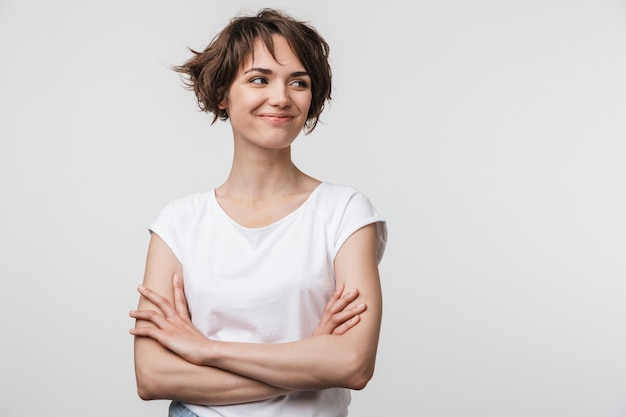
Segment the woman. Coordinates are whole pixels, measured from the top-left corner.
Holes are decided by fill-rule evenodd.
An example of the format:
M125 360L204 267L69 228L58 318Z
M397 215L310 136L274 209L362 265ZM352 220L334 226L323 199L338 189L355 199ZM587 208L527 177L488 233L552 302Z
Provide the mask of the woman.
M276 10L264 9L255 16L238 16L203 50L175 70L186 75L202 109L223 120L231 120L234 144L233 165L225 183L207 193L198 193L169 203L150 227L151 238L138 310L129 314L138 321L131 332L135 337L135 364L139 396L144 399L171 399L170 416L345 416L350 399L349 389L362 389L373 375L382 311L382 300L378 271L386 240L386 225L365 196L352 188L319 181L301 172L291 160L290 146L303 129L311 133L331 92L331 73L328 61L328 45L312 27Z

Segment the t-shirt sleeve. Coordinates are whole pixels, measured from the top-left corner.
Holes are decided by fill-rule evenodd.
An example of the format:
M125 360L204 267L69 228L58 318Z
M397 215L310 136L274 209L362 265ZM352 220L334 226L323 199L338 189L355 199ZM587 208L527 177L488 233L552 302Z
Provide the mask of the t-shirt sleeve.
M359 229L372 223L376 223L377 245L377 262L380 263L384 253L387 241L387 225L385 220L380 216L366 196L358 191L351 195L346 204L340 222L338 232L336 236L334 256L336 256L340 248L351 235Z
M173 203L170 203L162 209L153 223L149 227L149 231L159 236L170 248L178 260L182 263L181 252L178 244L179 240L178 232L180 229L179 220Z

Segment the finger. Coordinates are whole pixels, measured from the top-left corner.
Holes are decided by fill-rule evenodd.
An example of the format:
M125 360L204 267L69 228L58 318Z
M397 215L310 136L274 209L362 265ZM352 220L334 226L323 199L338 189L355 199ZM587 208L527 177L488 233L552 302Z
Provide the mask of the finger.
M325 307L325 313L330 312L334 304L335 303L339 300L342 294L345 287L345 286L342 282L336 289L327 303Z
M141 337L148 337L155 340L161 345L165 346L165 336L163 332L159 329L155 327L138 327L129 329L129 333L134 336Z
M340 335L344 334L353 327L360 322L360 317L361 316L357 315L344 322L339 326L335 328L335 330L331 333L334 335Z
M156 327L162 328L167 325L167 321L162 315L157 312L153 310L134 310L129 313L130 317L134 318L137 320L142 320L147 321L153 323Z
M343 283L341 283L336 289L331 298L331 302L333 300L335 301L339 299L343 293L343 292L345 288L345 284Z
M343 323L364 312L367 307L365 303L362 303L358 305L348 309L342 311L333 315L330 321L333 329L337 327Z
M178 315L185 320L189 321L190 319L186 299L184 292L184 284L182 279L175 273L173 277L174 301L175 305L175 309Z
M330 334L335 335L339 335L343 334L360 322L360 314L364 312L367 308L367 306L364 302L358 305L349 309L334 314L326 319L316 330L313 335Z
M346 308L349 304L357 298L359 294L358 289L355 288L344 295L331 306L330 311L334 313L340 312Z
M129 333L135 336L146 337L150 337L156 340L157 336L156 331L155 333L156 328L154 327L138 327L134 328L130 328Z
M151 302L158 307L165 317L170 317L176 313L170 302L166 298L146 287L142 285L138 286L138 290L142 296L143 296Z
M341 297L340 301L346 304L346 305L355 300L359 295L359 289L355 288L345 294Z
M341 283L337 287L335 291L327 303L322 317L318 326L313 334L314 336L324 334L332 334L339 325L365 310L360 305L344 311L352 301L353 302L359 295L358 289L354 289L344 294L345 284Z

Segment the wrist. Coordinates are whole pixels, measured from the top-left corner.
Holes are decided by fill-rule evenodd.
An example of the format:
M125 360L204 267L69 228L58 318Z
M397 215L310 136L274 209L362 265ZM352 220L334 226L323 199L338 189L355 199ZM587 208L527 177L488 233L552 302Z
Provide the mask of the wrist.
M207 366L215 367L217 362L219 348L218 348L221 342L208 339L205 347L202 351L202 355L200 359L200 365Z

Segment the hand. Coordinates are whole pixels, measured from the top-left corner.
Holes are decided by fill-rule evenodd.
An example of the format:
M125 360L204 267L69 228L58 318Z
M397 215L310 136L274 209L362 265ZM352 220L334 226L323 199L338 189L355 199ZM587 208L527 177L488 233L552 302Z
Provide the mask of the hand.
M148 310L132 310L129 315L138 320L144 320L155 325L131 328L130 333L136 336L151 338L189 362L199 365L203 364L203 354L210 345L210 341L196 329L191 321L185 298L182 279L175 274L173 280L174 306L164 297L141 285L138 290L142 295L157 307L160 311Z
M345 287L342 283L336 290L326 305L325 310L318 326L312 336L325 335L342 335L359 323L360 319L359 315L366 310L367 306L363 303L353 307L347 308L348 305L358 297L359 293L356 288L345 294L343 292Z

